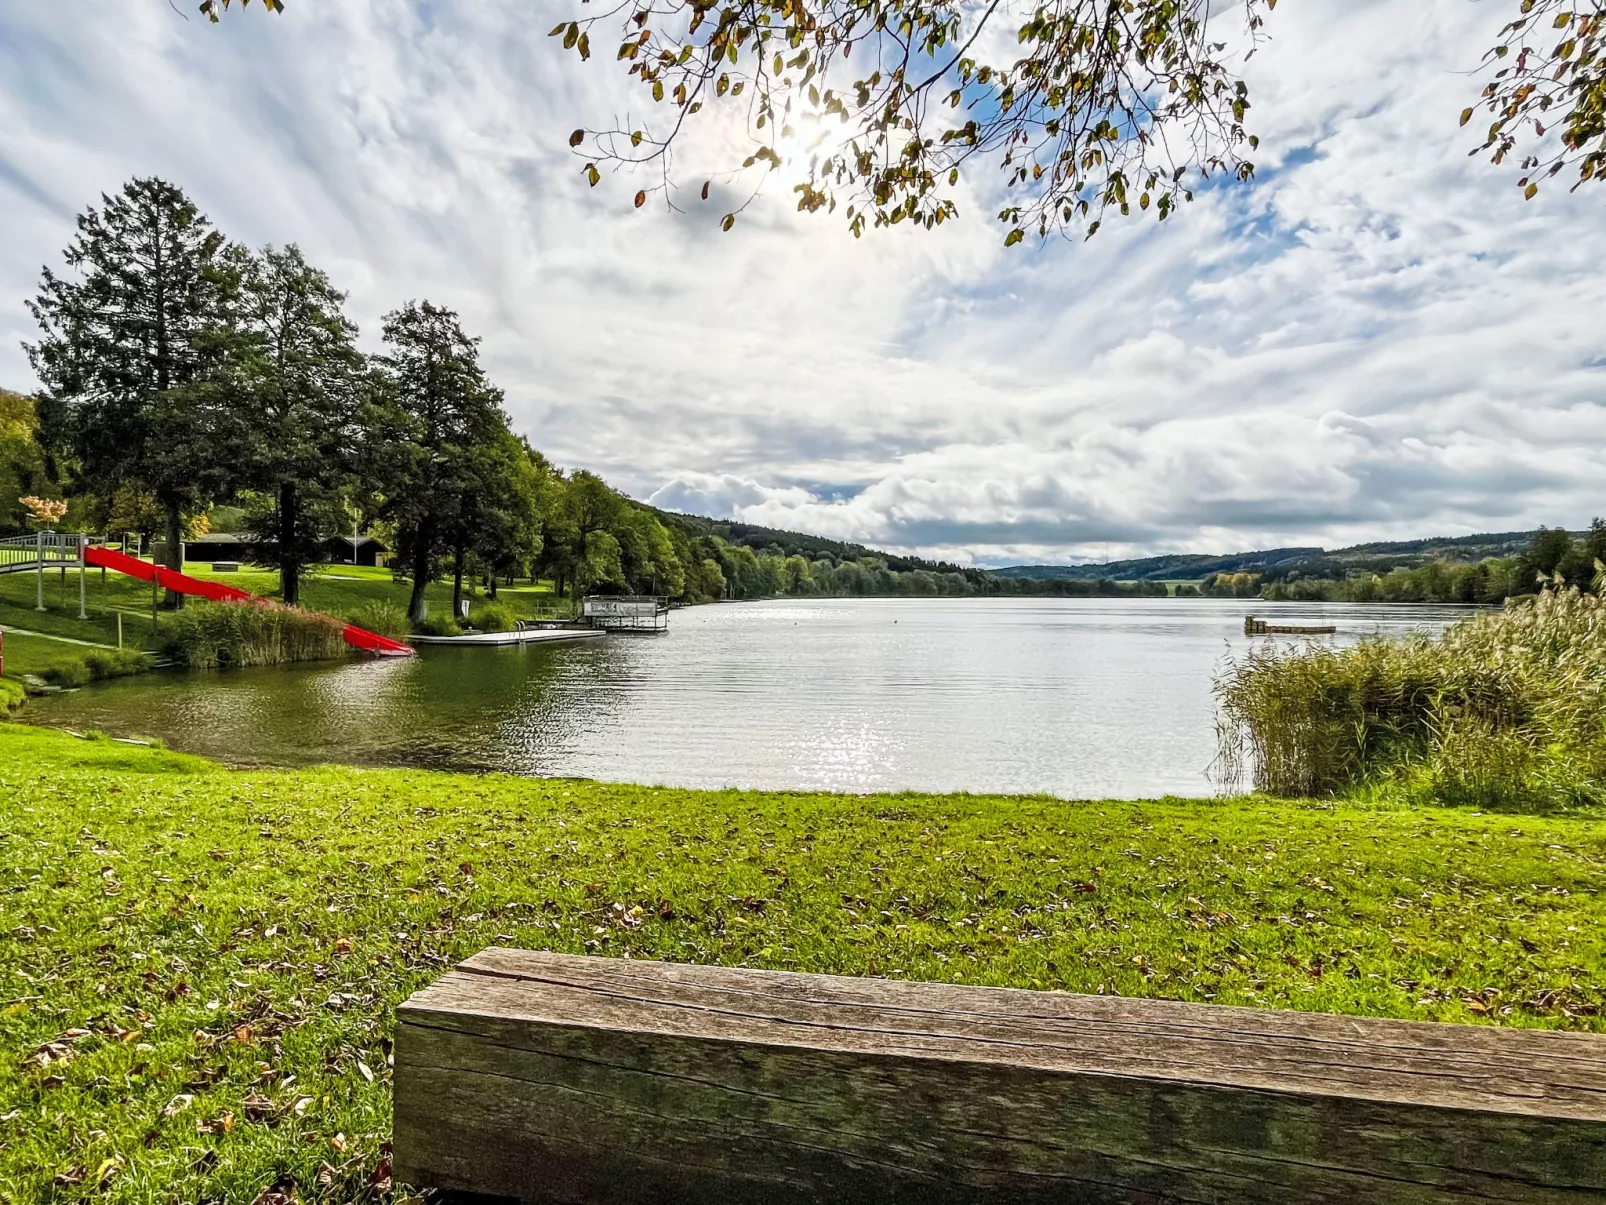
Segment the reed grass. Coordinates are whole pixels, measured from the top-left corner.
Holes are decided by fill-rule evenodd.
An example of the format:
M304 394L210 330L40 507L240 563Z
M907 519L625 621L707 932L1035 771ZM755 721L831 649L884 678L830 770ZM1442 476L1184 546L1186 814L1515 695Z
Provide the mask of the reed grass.
M1221 777L1235 783L1249 772L1257 789L1284 797L1333 795L1371 786L1400 790L1420 802L1464 804L1493 809L1529 810L1606 803L1606 598L1574 589L1552 588L1457 624L1437 639L1367 640L1352 648L1256 649L1230 665L1216 683Z
M506 632L514 630L519 619L513 608L504 603L496 602L485 602L471 610L468 621L473 628L485 632Z
M360 606L350 614L349 622L370 632L393 639L401 640L411 633L405 608L389 600L373 599Z
M296 662L337 659L350 653L343 639L344 623L333 617L296 608L248 603L194 602L168 620L164 630L166 651L187 668L198 669L225 666L259 666Z

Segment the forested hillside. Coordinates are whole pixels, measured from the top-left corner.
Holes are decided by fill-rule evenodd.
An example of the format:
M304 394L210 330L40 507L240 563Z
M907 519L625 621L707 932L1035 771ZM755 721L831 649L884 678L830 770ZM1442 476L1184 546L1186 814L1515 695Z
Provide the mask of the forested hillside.
M1330 551L1319 547L1292 547L1224 554L1174 554L1101 563L1082 563L1071 565L1019 565L990 570L993 576L1004 579L1113 579L1125 581L1193 580L1216 574L1254 573L1268 580L1279 580L1290 575L1340 577L1353 570L1384 573L1396 568L1416 568L1438 561L1472 562L1516 555L1529 546L1537 533L1526 531L1360 544Z

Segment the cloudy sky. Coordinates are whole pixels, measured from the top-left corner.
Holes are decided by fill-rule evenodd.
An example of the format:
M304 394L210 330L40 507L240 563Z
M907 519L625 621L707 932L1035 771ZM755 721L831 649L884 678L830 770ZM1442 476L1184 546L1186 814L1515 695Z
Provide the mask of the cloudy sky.
M282 17L252 9L211 27L183 0L13 0L0 18L0 385L34 387L20 343L33 333L23 302L69 240L75 213L135 173L179 182L226 233L253 244L297 242L343 286L371 347L383 313L409 297L451 304L478 335L516 426L561 465L594 469L626 492L661 505L987 564L1366 540L1583 523L1606 506L1599 484L1606 397L1606 193L1552 190L1524 204L1511 172L1474 157L1456 118L1481 86L1470 75L1515 0L1286 0L1271 20L1272 41L1247 66L1262 143L1257 183L1211 194L1168 223L1111 224L1092 242L1003 247L991 178L967 179L963 220L931 234L901 229L852 240L837 218L797 216L780 187L761 197L729 235L717 232L721 206L630 206L645 177L619 176L587 189L566 134L627 112L631 98L609 54L579 64L544 35L572 0L290 0Z

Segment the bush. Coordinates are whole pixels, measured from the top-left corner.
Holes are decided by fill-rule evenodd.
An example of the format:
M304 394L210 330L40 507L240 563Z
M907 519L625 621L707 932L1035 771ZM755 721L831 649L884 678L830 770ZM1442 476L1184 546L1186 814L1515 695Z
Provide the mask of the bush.
M506 632L514 630L519 619L513 609L505 603L487 601L472 609L468 618L469 625L476 629L486 632Z
M432 636L454 636L462 634L462 629L449 615L427 616L413 627L417 634Z
M152 667L151 660L138 650L126 649L91 649L84 654L83 662L93 680L103 680L138 674L149 671Z
M410 629L405 609L392 602L377 599L366 602L349 616L349 623L374 633L392 639L401 640L409 634Z
M1221 769L1233 780L1249 767L1257 789L1283 796L1325 795L1366 785L1389 785L1419 800L1521 809L1606 800L1606 599L1574 590L1549 590L1457 624L1437 639L1371 640L1349 649L1323 647L1285 651L1264 645L1230 667L1217 683Z
M192 669L226 666L254 666L341 658L350 652L343 639L344 624L333 617L296 608L248 603L195 602L186 606L167 622L165 648L176 660Z
M91 671L84 661L76 659L69 659L53 663L41 669L38 676L59 687L70 689L80 687L92 680Z

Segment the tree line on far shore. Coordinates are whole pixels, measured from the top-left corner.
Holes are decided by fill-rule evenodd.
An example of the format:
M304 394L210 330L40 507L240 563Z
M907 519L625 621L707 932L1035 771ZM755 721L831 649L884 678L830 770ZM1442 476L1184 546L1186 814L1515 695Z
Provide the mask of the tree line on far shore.
M1249 572L1211 574L1201 583L1200 592L1207 597L1259 598L1271 601L1335 601L1348 602L1498 604L1510 598L1536 594L1546 585L1592 590L1601 584L1606 565L1606 519L1596 518L1588 529L1575 537L1565 529L1540 527L1525 550L1516 555L1469 562L1441 559L1417 566L1347 566L1339 564L1272 571L1263 575Z

